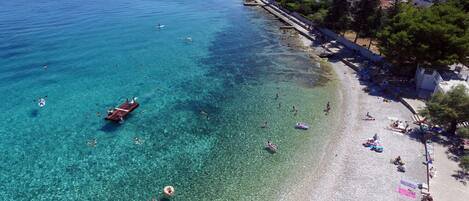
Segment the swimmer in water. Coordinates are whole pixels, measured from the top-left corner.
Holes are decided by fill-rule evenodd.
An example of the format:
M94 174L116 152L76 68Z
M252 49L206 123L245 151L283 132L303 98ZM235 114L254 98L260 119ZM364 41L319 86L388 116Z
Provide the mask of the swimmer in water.
M161 29L165 27L165 25L161 25L159 22L157 26L156 25L157 29Z
M97 141L97 140L98 139L94 138L92 139L91 139L87 141L87 145L91 147L96 147Z
M265 121L261 126L261 128L267 128L268 126L267 125L267 121Z
M137 137L134 137L134 144L138 145L142 145L144 142L145 141Z
M192 37L187 37L185 38L186 42L190 42L189 43L193 42L193 41Z

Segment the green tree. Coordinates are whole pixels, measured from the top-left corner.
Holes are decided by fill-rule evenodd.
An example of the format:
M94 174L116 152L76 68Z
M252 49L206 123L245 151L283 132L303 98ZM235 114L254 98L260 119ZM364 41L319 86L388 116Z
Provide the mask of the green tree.
M390 7L387 10L387 14L389 19L391 19L396 16L401 12L401 8L402 0L394 0L390 3Z
M454 6L446 4L439 4L423 9L418 9L408 5L402 5L402 11L396 16L391 21L378 35L380 53L381 51L389 61L399 68L405 68L410 66L414 69L418 65L434 68L440 68L455 63L460 63L469 64L467 55L469 55L469 14Z
M448 3L450 3L457 7L458 7L466 12L469 12L469 1L467 0L448 0Z
M469 171L469 156L463 156L460 161L460 165L465 171Z
M308 18L318 25L324 25L324 21L328 13L328 10L326 9L321 8L313 14L308 15Z
M324 20L326 27L327 27L340 33L341 33L347 30L349 26L350 22L350 5L348 1L346 0L333 0L328 10L327 15Z
M420 113L432 121L430 122L437 124L448 127L448 132L454 134L457 128L457 124L469 120L469 95L466 90L468 90L462 85L458 85L446 93L435 93L426 104L426 108Z
M369 18L369 27L367 30L368 33L367 34L370 38L368 49L370 49L373 39L377 37L378 32L381 30L383 23L384 13L381 7L380 6L373 16Z
M461 138L469 139L469 128L459 128L457 131L458 136L463 137Z
M355 4L354 8L355 12L353 12L353 24L352 29L356 32L356 36L354 40L355 43L361 35L367 36L371 31L369 25L370 21L373 21L373 17L378 9L378 5L380 4L380 0L361 0Z

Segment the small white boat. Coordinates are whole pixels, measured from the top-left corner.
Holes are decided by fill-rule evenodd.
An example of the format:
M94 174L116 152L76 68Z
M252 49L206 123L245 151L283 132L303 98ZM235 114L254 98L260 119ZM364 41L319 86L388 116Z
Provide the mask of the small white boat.
M295 126L296 129L300 129L305 130L309 129L309 125L303 122L298 122Z

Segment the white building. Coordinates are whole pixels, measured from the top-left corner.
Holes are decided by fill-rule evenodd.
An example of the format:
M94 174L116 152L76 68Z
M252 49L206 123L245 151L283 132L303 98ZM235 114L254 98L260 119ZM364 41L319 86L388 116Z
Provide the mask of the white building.
M428 98L434 93L439 91L444 92L448 91L454 86L461 84L465 86L469 91L469 69L462 65L458 64L450 66L450 70L440 70L440 71L418 67L416 71L415 78L416 89L419 97L424 98Z
M416 83L416 87L417 91L424 90L430 91L434 91L437 85L443 80L441 76L438 72L437 70L429 69L418 67L416 73L416 78L415 76Z

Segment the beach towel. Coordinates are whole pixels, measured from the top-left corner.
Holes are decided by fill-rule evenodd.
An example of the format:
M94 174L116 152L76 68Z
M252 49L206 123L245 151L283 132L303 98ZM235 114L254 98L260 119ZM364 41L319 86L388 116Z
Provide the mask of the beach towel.
M407 189L403 188L399 188L398 191L401 195L405 195L406 196L414 199L416 198L416 194L413 192Z
M397 121L399 119L396 117L386 117L390 120L393 121Z
M392 132L393 134L404 135L403 133L394 131Z
M403 185L414 189L418 188L418 184L417 184L414 182L408 180L402 179L401 178L400 183Z

